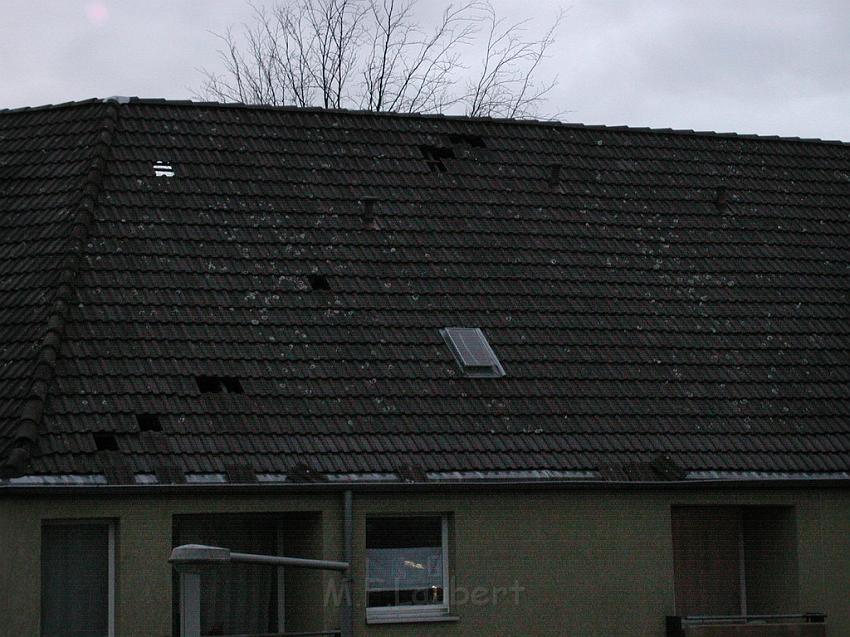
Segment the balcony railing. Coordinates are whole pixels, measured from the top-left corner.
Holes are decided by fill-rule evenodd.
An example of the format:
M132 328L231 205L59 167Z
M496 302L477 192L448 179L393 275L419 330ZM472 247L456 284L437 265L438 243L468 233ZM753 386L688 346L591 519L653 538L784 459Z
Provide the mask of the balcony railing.
M339 637L341 631L335 630L333 631L305 632L264 633L238 634L229 634L221 637Z
M667 616L666 621L666 637L826 637L826 615L821 613L805 613L800 614L707 616Z

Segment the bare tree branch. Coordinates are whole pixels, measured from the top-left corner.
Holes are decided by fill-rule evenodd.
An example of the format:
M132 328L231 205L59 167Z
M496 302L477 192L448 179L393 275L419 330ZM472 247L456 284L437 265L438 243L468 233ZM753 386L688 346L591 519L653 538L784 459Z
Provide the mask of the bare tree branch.
M223 45L218 51L220 71L199 70L204 78L197 95L206 99L278 105L321 106L328 108L360 108L406 112L434 112L462 106L468 115L518 117L535 114L554 86L556 81L538 82L536 76L561 22L561 14L539 40L524 37L529 21L510 23L498 18L489 0L472 0L458 6L448 5L435 26L427 30L416 21L415 10L418 0L291 0L273 5L270 10L253 4L253 22L216 36ZM473 81L465 78L464 53L482 32L487 42Z
M525 20L509 24L498 18L493 7L489 4L485 20L487 27L487 42L477 81L470 84L468 92L464 99L467 115L475 116L524 117L535 115L539 106L556 84L557 78L538 85L535 80L535 73L554 41L555 34L563 19L563 12L559 13L551 27L540 39L530 40L523 37L529 21Z

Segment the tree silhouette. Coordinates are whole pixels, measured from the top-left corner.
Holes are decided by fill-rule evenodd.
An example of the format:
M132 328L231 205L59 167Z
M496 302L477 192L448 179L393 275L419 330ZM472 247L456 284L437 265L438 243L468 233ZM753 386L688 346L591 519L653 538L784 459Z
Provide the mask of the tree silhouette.
M546 57L563 17L560 12L540 38L528 37L529 20L510 22L498 17L488 0L447 6L434 26L425 29L416 19L417 0L292 0L269 7L252 5L252 21L215 36L224 44L218 52L223 67L218 72L202 69L203 79L198 98L258 104L310 106L404 112L430 112L461 111L472 116L521 117L536 116L557 79L540 82L537 77L541 61ZM483 52L476 59L474 42L483 43Z

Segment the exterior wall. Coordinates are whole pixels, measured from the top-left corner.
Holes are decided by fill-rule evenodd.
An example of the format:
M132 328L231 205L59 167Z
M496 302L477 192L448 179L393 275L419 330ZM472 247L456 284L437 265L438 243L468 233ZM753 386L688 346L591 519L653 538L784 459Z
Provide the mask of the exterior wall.
M428 494L355 494L354 579L356 635L384 636L548 636L663 637L665 616L674 613L673 568L670 522L670 505L766 505L795 506L800 607L788 611L826 611L829 637L850 635L850 490L754 490L745 492L723 489L696 491L612 491L590 490ZM171 546L173 514L221 512L312 512L321 515L322 527L303 552L327 559L341 559L341 495L281 496L164 496L60 498L47 496L0 499L0 635L38 636L39 632L41 523L45 519L111 518L118 522L117 634L121 637L164 637L171 634L172 571L167 561ZM430 513L450 514L450 560L454 623L367 625L365 619L364 529L367 515ZM334 587L336 575L317 575L301 592L302 604L287 599L288 610L306 630L337 627L337 608L323 609L324 592Z

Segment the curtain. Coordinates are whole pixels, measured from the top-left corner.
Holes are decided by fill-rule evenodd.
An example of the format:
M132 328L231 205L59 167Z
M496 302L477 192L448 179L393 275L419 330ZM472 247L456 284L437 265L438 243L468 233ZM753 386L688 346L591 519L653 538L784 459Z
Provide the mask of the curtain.
M220 635L273 632L277 629L277 602L276 569L268 566L243 564L212 567L201 575L201 630L203 635ZM191 516L179 520L176 536L176 544L201 544L224 547L239 552L274 555L278 553L276 528L271 519L252 517L211 516L199 517Z

